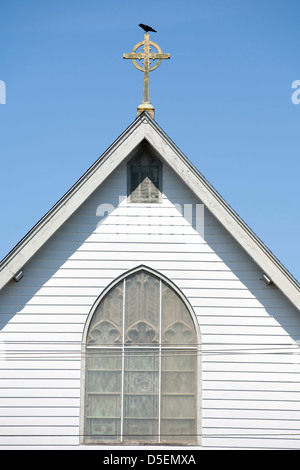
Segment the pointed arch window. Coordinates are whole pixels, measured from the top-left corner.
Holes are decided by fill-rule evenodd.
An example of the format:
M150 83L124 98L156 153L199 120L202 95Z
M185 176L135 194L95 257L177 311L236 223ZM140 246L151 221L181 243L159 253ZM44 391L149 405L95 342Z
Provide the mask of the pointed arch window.
M157 203L161 202L162 171L162 165L159 159L155 157L148 147L149 146L144 145L137 156L131 159L128 164L128 201L132 203Z
M121 280L103 297L93 313L86 336L85 405L85 425L84 434L86 443L182 443L197 443L197 335L191 314L185 302L165 281L147 270L140 270Z

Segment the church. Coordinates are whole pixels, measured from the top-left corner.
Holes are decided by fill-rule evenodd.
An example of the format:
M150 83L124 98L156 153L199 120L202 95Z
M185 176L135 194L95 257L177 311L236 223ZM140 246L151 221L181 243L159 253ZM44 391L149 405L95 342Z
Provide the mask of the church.
M0 449L195 449L200 450L237 449L300 449L300 285L295 279L195 167L157 123L149 97L149 73L167 58L145 32L144 40L123 57L129 59L144 72L144 94L136 118L102 155L0 263ZM150 45L158 50L150 55Z

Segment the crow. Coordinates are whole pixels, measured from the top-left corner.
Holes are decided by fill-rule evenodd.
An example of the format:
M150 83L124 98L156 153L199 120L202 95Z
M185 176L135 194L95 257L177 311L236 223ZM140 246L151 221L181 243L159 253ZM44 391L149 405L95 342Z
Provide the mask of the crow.
M151 27L147 25L143 24L139 24L140 27L146 32L152 31L153 32L158 32L155 30Z

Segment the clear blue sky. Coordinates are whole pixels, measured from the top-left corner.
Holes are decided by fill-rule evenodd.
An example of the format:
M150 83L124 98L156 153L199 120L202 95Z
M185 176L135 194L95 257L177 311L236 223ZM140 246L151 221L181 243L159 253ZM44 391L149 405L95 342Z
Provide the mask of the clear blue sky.
M150 36L172 57L150 75L150 99L156 110L156 121L224 198L272 251L293 275L300 281L300 263L299 244L300 236L299 185L300 163L300 106L292 103L292 82L300 79L300 0L154 0L150 2L141 0L0 0L0 79L6 83L6 104L0 106L0 147L1 169L0 202L0 260L4 257L32 227L60 198L136 117L136 108L142 97L142 74L121 57L143 38L143 31L137 26L140 22L152 25L158 32Z

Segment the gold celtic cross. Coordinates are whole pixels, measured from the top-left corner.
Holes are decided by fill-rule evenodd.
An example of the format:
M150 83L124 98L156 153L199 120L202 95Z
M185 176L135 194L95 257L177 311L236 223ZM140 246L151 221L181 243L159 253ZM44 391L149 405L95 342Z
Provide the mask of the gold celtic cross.
M161 63L162 59L169 59L171 55L167 53L163 53L158 45L149 39L149 33L144 33L144 41L140 42L134 46L131 53L123 54L123 58L132 60L133 64L136 68L144 73L143 95L143 99L142 103L138 106L137 111L137 115L141 114L143 111L147 111L154 119L154 108L150 102L149 91L149 72L155 70ZM151 49L150 45L154 47L157 52L151 53ZM143 60L143 64L142 66L137 63L137 60ZM144 46L143 49L144 52L136 52L142 46ZM151 63L156 60L154 64Z

